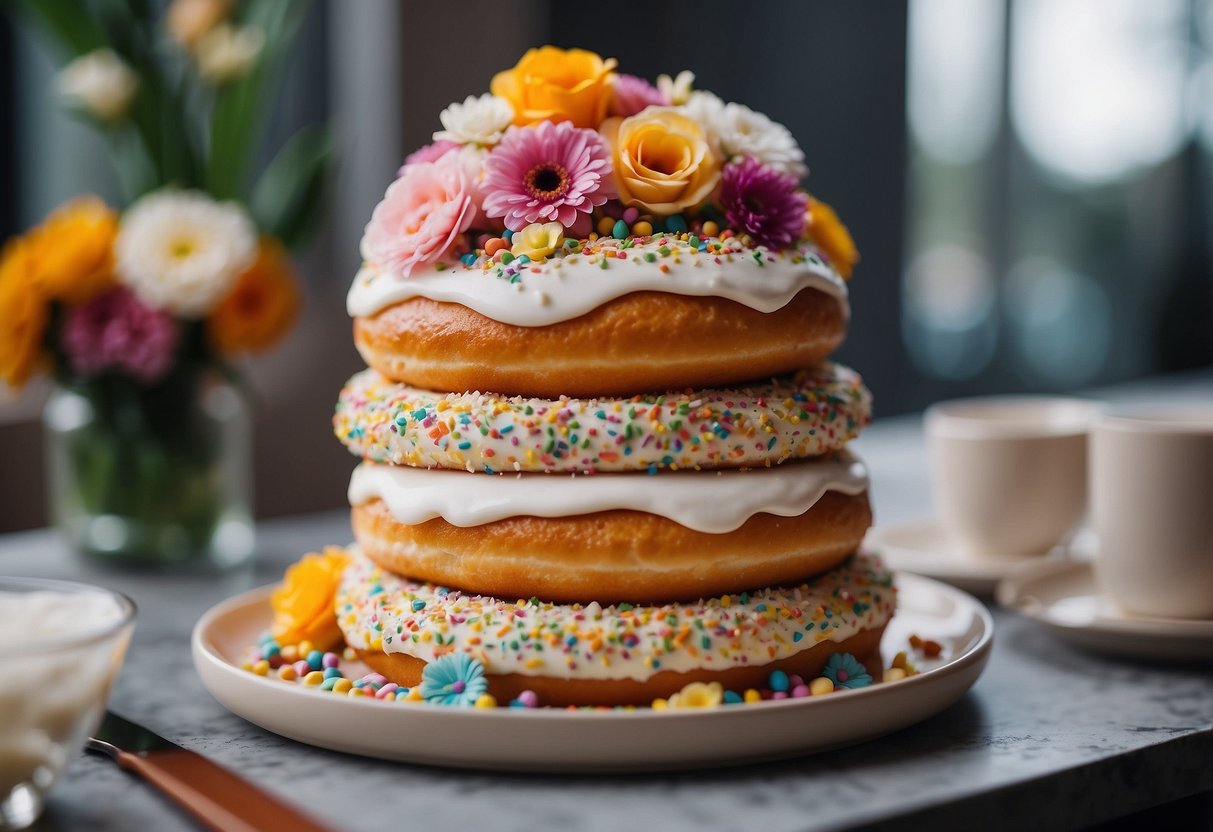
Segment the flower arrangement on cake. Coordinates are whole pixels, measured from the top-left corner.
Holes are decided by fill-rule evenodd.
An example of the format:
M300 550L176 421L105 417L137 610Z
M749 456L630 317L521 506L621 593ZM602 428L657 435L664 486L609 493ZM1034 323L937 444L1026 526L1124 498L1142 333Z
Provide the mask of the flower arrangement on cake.
M97 4L85 0L45 3L29 0L16 5L22 18L41 31L64 61L57 80L66 105L105 137L124 193L123 208L112 207L93 195L75 198L54 211L41 225L7 242L0 257L0 382L19 389L36 373L49 372L58 388L47 407L54 517L81 550L127 559L179 561L209 555L225 561L240 560L251 550L247 500L247 455L233 357L269 348L289 330L298 312L301 294L286 248L303 242L316 221L330 150L324 129L306 126L285 143L257 178L250 176L266 106L307 4L262 0L174 0L162 16L149 4Z

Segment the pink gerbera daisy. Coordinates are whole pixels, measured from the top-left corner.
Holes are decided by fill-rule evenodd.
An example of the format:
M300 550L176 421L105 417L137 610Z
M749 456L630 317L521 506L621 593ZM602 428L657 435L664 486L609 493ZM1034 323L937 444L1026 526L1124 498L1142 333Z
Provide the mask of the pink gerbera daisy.
M525 127L512 127L488 156L482 190L485 196L484 211L488 217L504 217L505 226L516 232L533 223L557 221L569 229L577 221L579 212L588 214L615 194L610 180L611 166L608 148L595 130L576 128L569 122L555 123L544 121Z

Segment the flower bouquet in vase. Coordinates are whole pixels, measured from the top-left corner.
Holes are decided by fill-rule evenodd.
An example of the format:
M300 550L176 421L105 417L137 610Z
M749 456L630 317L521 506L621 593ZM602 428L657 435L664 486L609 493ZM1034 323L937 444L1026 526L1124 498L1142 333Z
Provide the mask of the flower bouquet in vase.
M146 565L236 565L252 554L250 424L245 387L230 358L269 347L294 322L301 297L286 248L300 243L314 224L331 152L324 129L306 126L281 147L258 177L250 173L266 110L307 4L272 0L174 0L161 15L155 4L28 0L15 5L22 19L42 31L65 61L57 80L67 105L106 136L127 203L120 210L91 195L70 200L34 229L7 242L0 257L0 382L18 389L36 372L48 372L56 383L45 409L50 515L76 549L105 560Z

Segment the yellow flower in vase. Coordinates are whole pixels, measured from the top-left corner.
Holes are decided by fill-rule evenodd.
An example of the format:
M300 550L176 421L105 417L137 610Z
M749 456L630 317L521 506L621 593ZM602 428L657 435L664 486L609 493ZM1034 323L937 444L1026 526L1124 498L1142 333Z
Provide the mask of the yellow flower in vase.
M24 385L33 373L41 357L43 337L48 317L47 305L36 289L32 276L35 265L34 248L27 238L15 238L8 243L0 255L0 380L13 389Z
M261 240L255 261L238 278L232 291L218 303L207 320L207 332L210 342L222 353L228 354L248 350L254 351L265 349L279 339L294 324L300 305L300 295L287 252L277 240L267 237Z
M334 604L342 573L349 564L349 556L341 547L326 547L322 554L310 553L287 569L282 583L274 592L270 600L273 612L272 635L283 645L309 641L318 650L327 650L337 645L342 639Z
M522 126L540 121L570 121L578 128L596 128L605 116L609 102L614 69L617 63L614 59L605 60L595 53L580 49L565 50L552 46L529 49L514 68L495 74L490 86L491 92L509 102L514 108L514 124Z
M113 246L118 230L118 215L97 197L86 196L72 200L51 214L43 224L31 233L30 239L36 248L36 261L33 278L38 290L46 297L74 305L88 301L115 283Z

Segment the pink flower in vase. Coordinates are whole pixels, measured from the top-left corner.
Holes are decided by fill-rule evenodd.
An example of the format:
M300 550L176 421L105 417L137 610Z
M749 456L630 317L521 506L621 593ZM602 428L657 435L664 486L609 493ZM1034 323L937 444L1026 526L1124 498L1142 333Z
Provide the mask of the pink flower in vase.
M168 312L147 306L127 287L118 286L84 303L67 310L61 334L61 343L73 371L83 376L95 375L108 370L121 371L146 384L151 384L161 379L173 365L180 329L177 320Z
M454 257L462 234L470 227L477 211L472 184L458 154L448 153L436 161L406 165L401 175L387 190L383 199L374 210L361 242L361 252L364 259L384 270L409 278L418 267L434 264L446 258Z
M567 121L556 123L543 121L526 127L512 127L486 160L484 181L480 184L484 196L484 213L489 217L504 217L505 226L517 232L531 224L558 221L566 228L573 227L579 213L589 214L614 194L609 150L596 130L577 128Z

